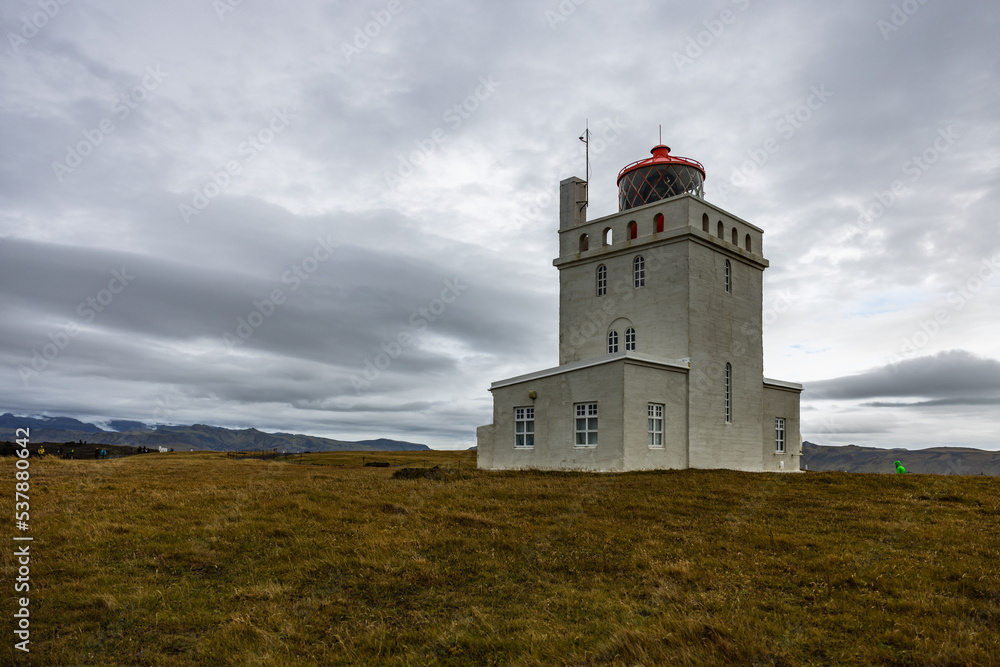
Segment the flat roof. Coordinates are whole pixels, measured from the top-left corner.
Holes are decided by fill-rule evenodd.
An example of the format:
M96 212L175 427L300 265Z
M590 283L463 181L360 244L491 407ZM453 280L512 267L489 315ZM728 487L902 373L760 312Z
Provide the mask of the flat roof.
M803 384L767 378L763 379L764 384L772 386L800 391L803 391Z
M680 369L686 372L689 370L689 359L667 360L632 351L620 351L591 359L571 363L501 380L491 383L490 390L523 382L542 378L623 360L632 360L673 369Z
M689 371L690 366L689 359L667 360L632 351L620 351L591 359L571 363L497 381L491 383L490 390L524 382L534 380L623 360L631 360L675 370ZM763 377L764 385L802 392L802 384Z

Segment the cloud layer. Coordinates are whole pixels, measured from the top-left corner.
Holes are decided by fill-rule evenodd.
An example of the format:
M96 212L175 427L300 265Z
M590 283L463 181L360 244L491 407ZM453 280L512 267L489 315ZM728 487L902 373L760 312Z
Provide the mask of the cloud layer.
M931 355L909 359L854 375L830 380L809 383L808 388L811 397L825 399L854 399L888 397L919 397L954 401L961 396L974 397L967 400L977 400L993 395L1000 395L1000 361L978 357L963 350L952 350Z
M64 414L87 419L209 423L360 439L386 436L451 448L474 445L474 428L491 420L490 381L555 365L557 358L557 183L585 173L580 133L591 125L591 218L617 211L615 174L659 140L707 165L706 198L765 229L765 375L805 382L803 428L813 440L891 446L924 443L998 447L996 313L1000 311L1000 131L1000 60L994 47L1000 16L996 2L914 3L911 13L857 0L834 4L734 1L651 3L586 2L422 4L413 2L253 4L184 0L166 5L75 0L46 15L35 0L16 0L0 7L5 42L0 53L0 412Z

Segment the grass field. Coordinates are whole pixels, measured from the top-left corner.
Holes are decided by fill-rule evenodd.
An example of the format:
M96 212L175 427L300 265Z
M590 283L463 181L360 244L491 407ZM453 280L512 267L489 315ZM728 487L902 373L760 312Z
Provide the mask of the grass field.
M828 474L787 475L692 471L597 475L569 473L491 473L475 470L474 452L362 453L298 455L285 461L235 460L209 453L146 455L108 461L31 460L31 654L13 651L13 526L1 561L6 583L4 663L43 665L606 665L807 664L1000 665L1000 478ZM442 466L445 479L396 479L392 475L403 465ZM1 460L4 516L13 517L14 462ZM392 463L390 468L361 467L362 458Z

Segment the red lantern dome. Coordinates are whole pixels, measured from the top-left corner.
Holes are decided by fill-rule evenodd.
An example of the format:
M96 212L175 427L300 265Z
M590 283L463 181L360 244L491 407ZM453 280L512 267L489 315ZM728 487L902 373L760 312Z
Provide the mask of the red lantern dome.
M661 144L654 147L651 151L652 157L631 163L621 170L618 177L620 212L625 210L682 194L689 193L700 198L704 198L704 181L707 175L702 164L692 159L670 155L670 147Z

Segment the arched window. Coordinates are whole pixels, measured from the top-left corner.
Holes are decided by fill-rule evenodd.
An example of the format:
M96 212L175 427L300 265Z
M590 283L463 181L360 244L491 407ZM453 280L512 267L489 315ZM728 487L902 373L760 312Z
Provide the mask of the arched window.
M738 233L736 228L734 227L732 230L731 241L733 245L738 246Z
M628 224L628 238L631 240L637 238L637 223L634 221L630 221Z
M608 227L604 229L602 236L602 243L605 247L612 244L612 228Z
M607 271L606 266L602 264L597 269L597 296L604 296L607 292Z
M724 280L725 290L727 293L731 293L732 284L731 269L731 262L727 259L724 266Z
M717 232L718 230L717 236L722 240L724 240L724 225L722 221L719 221L717 227Z
M748 233L745 237L745 248L748 252L752 252L752 242L751 237Z
M589 248L589 236L585 233L580 236L579 243L579 252L586 252Z
M644 259L641 255L634 258L634 288L640 288L645 286L645 270Z
M664 229L664 218L663 214L658 214L654 217L655 229L656 233L661 233Z
M732 422L732 365L727 362L725 370L725 420L727 424Z
M617 331L611 330L608 335L608 353L617 353L619 345L619 339Z
M709 217L706 212L702 217L702 230L706 233L710 233L710 222Z
M634 328L630 327L625 330L625 351L634 351L636 348L636 334Z

